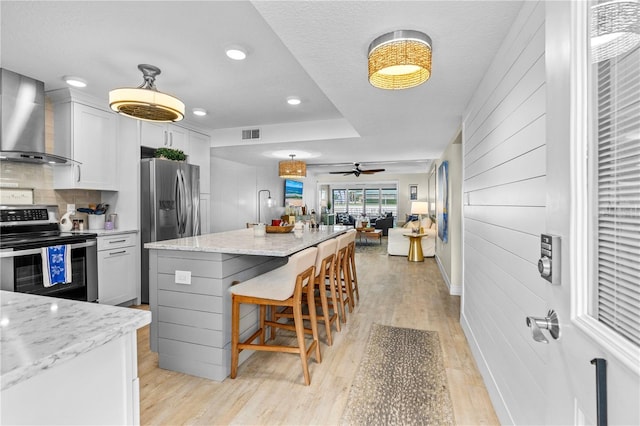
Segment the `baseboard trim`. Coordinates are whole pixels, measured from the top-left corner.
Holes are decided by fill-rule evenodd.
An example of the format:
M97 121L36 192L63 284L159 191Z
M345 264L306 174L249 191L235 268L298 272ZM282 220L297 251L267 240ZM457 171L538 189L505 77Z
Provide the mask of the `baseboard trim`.
M462 285L452 285L448 276L439 258L436 253L435 258L442 277L449 290L450 295L462 296Z
M465 335L479 371L482 377L497 416L501 424L515 424L514 420L498 387L494 377L479 346L472 329L467 320L464 312L461 312L460 321L461 327Z

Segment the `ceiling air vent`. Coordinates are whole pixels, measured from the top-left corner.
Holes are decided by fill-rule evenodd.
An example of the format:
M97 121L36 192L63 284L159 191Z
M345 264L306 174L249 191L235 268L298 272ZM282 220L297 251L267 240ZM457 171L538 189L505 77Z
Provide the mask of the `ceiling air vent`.
M242 130L242 140L245 140L260 139L260 129L246 129Z

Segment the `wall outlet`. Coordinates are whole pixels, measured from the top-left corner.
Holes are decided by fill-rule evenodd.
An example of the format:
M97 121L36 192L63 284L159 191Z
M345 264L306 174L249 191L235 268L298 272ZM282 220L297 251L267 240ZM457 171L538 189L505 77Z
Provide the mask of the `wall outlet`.
M75 215L76 211L76 207L75 204L67 204L67 213L70 213L71 215Z
M191 271L187 271L175 270L175 283L178 284L186 284L190 285L191 283Z

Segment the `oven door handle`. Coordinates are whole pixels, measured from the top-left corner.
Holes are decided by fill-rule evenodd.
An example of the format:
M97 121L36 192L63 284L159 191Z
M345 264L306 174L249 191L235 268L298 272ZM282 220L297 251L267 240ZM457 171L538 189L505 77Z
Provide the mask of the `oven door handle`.
M41 254L42 252L41 248L37 248L33 249L13 251L4 251L0 252L0 258L9 258L30 255L37 254ZM88 247L97 245L97 240L90 240L86 242L71 244L70 247L72 249Z

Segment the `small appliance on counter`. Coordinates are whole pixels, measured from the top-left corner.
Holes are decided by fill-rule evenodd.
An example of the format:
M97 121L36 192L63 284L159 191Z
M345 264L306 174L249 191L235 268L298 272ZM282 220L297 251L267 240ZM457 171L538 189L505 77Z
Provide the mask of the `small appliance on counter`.
M97 235L92 233L73 233L66 229L73 224L66 213L59 223L49 219L56 217L57 206L31 205L0 205L0 277L2 290L93 302L97 301L98 295L97 256ZM69 274L59 283L48 282L43 255L49 249L64 245L68 260Z
M71 212L66 212L63 216L60 221L59 226L60 230L66 232L71 231L73 227L73 225L72 221L70 217L71 216Z

